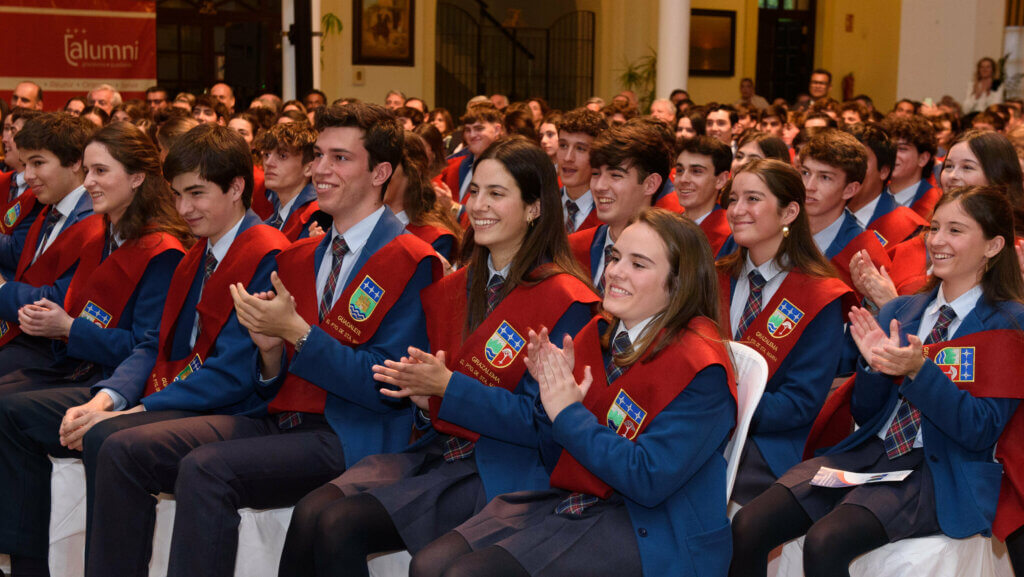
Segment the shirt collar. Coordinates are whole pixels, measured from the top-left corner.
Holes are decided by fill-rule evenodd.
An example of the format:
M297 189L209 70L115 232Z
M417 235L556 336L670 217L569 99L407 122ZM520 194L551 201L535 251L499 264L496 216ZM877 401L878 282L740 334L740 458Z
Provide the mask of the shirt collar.
M750 272L756 269L760 272L766 283L771 281L775 277L784 271L777 265L775 258L771 259L759 266L755 266L748 253L743 270L742 280L748 278Z
M899 191L893 191L892 193L897 203L902 206L908 207L912 204L918 188L921 182L920 179L904 189Z
M21 189L21 187L25 186L26 181L25 178L24 171L15 174L14 181L18 188Z
M594 203L592 191L588 189L583 195L573 201L577 206L581 214L589 212ZM566 201L571 200L567 192L567 188L563 187L562 190L562 205L564 209Z
M85 191L84 186L79 186L68 194L54 206L54 209L61 213L62 217L67 218L74 210Z
M631 343L634 344L638 341L648 326L656 315L651 316L635 324L634 327L630 329L626 329L625 325L620 321L617 327L615 336L622 332L627 332Z
M396 218L397 218L405 225L409 224L410 220L406 211L403 210L395 214Z
M228 251L236 238L245 215L243 214L238 220L233 227L226 232L216 243L209 245L208 250L216 259L218 263L222 262Z
M813 236L814 241L821 253L824 254L832 243L836 238L845 218L846 213L845 208L837 219L826 227Z
M852 212L853 215L860 227L866 229L870 223L879 202L881 198L881 194L863 206L857 210ZM887 194L885 191L882 194Z
M116 233L114 229L113 224L111 224L108 233L109 237L113 239L117 247L121 247L125 240L117 233Z
M939 309L944 305L948 305L952 307L956 313L958 319L962 321L975 307L979 299L983 293L983 289L979 283L955 299L951 302L947 302L944 296L941 283L940 288L937 292L936 298L932 302L926 309L926 314L938 314Z
M499 270L495 270L493 264L492 257L488 254L487 264L489 273L488 276L488 281L496 274L500 274L503 278L507 280L512 264L510 261L503 269Z
M332 239L340 234L344 239L350 254L358 253L366 244L370 236L384 212L386 206L382 205L372 213L351 227L343 233L339 233L336 228L332 227Z

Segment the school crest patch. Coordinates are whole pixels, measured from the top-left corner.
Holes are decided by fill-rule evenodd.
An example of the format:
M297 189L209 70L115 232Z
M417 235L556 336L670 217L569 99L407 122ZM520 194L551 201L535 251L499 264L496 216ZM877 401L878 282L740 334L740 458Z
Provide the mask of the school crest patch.
M943 373L947 375L953 382L974 382L975 347L946 347L939 351L935 358L935 362Z
M804 315L804 313L787 299L784 299L770 316L767 322L767 329L770 335L775 338L784 338L793 331Z
M606 416L607 426L615 431L619 435L631 440L635 439L642 424L648 414L621 388Z
M17 221L21 214L21 206L20 202L12 206L5 214L3 220L4 225L9 228L13 226Z
M90 300L86 305L80 314L80 318L84 318L96 325L102 328L107 328L113 316Z
M505 368L511 364L525 345L525 339L505 321L502 322L485 344L485 356L488 362L497 368Z
M372 278L366 275L350 298L349 305L349 312L351 317L358 322L362 322L368 319L372 314L380 300L385 292Z
M10 328L7 322L2 320L0 320L0 337L2 337L8 332Z
M880 233L876 230L872 231L883 247L885 247L888 243L887 239Z
M203 363L201 358L197 353L184 369L175 376L174 381L180 381L185 379L200 368Z

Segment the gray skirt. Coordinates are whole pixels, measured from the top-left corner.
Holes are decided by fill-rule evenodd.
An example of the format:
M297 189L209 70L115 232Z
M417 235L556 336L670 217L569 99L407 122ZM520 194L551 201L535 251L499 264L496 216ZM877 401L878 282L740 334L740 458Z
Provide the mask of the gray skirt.
M347 496L363 493L369 494L379 500L388 512L408 550L413 554L482 510L487 501L484 487L477 470L474 456L448 464L443 458L444 446L447 436L439 435L434 441L413 452L375 455L364 458L331 482Z
M524 491L499 496L488 503L484 510L455 529L475 551L495 545L506 550L534 577L544 577L560 575L626 577L642 575L641 561L629 514L622 497L617 494L586 509L580 517L555 514L555 507L571 493L558 488L545 491Z
M914 449L909 453L892 460L887 457L882 439L876 437L852 450L838 454L819 457L805 461L794 467L779 479L778 483L788 488L811 519L816 522L841 504L859 505L871 511L884 527L890 542L935 534L941 532L936 513L933 481L925 463L924 449ZM914 471L902 482L869 484L850 488L826 488L811 486L810 481L821 466L856 472L885 472L910 469Z

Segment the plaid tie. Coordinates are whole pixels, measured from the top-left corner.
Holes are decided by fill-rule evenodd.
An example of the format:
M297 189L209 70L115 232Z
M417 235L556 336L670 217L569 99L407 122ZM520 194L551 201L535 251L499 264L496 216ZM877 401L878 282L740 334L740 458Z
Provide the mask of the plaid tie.
M487 314L490 314L499 303L501 299L500 296L505 280L500 274L494 274L490 279L487 285Z
M749 296L735 334L735 340L741 340L744 333L749 326L760 313L762 306L762 295L763 289L767 282L758 270L753 270L748 275L750 286Z
M214 272L218 264L218 261L211 250L207 250L206 257L204 263L204 270L203 283L200 290L200 299L201 301L203 291L210 278ZM197 339L202 330L198 310L196 312L196 331Z
M280 230L284 223L284 221L279 212L275 211L274 216L266 221L266 224L276 229Z
M118 248L118 246L114 235L112 232L108 232L105 246L104 255L104 259L112 254L112 252Z
M913 445L919 432L921 418L920 411L904 398L901 398L900 405L883 441L887 456L891 460L908 453L913 449ZM938 318L924 344L930 344L946 340L949 326L957 316L953 308L944 304L940 309Z
M610 385L618 378L622 375L626 367L619 366L614 362L614 358L620 355L629 349L632 344L627 331L620 331L614 338L611 347L611 354L606 362L606 367L607 383Z
M604 288L605 274L607 271L612 252L613 245L605 245L603 253L603 263L604 267L596 287L598 295L603 296L604 292Z
M565 205L567 213L565 224L567 234L576 231L575 218L580 211L578 205L572 200L566 200Z
M341 235L336 235L332 241L332 266L331 271L326 281L319 307L319 320L322 321L332 308L334 299L334 292L336 289L342 263L345 255L349 250L347 243Z
M44 252L47 241L57 223L63 216L56 207L52 207L46 217L39 239L36 253L33 259L33 262Z

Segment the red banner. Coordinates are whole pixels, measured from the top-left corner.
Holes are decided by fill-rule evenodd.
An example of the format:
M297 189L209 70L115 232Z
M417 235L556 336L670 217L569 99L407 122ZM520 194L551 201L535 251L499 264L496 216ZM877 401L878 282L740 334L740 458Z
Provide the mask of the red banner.
M156 83L156 10L154 1L102 0L4 0L0 8L0 20L8 34L0 34L0 52L4 57L0 62L0 95L7 98L19 82L28 80L39 84L44 90L44 105L47 110L60 110L73 95L85 97L90 90L100 84L109 84L120 92L123 99L144 98L144 90Z

